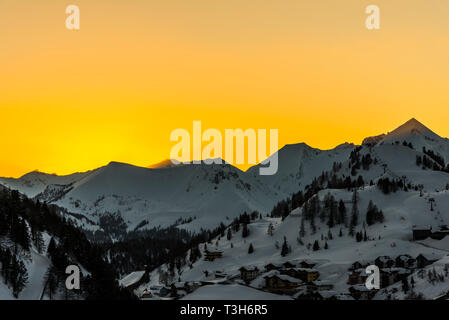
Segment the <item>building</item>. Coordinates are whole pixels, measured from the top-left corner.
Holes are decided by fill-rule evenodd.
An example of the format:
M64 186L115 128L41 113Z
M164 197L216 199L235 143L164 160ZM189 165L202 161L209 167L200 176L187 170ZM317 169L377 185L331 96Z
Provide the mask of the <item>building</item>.
M270 263L264 266L264 267L267 273L268 272L269 272L273 270L278 270L282 268L282 266L283 265L279 264Z
M347 284L351 285L364 284L365 284L368 277L368 275L365 268L359 268L361 269L351 270L348 275L348 279Z
M314 281L319 278L319 274L320 275L318 271L314 269L302 268L292 268L288 269L281 269L279 273L290 276L294 278L302 280L304 282L308 283Z
M397 268L386 268L380 269L380 284L381 288L384 288L402 280L407 277L412 273L412 270L404 268L400 268L396 267Z
M326 280L316 280L306 284L307 289L313 291L331 291L334 287L334 286L330 281Z
M303 284L301 280L285 275L280 274L280 271L273 270L264 277L265 281L265 285L264 289L270 292L280 294L292 294L296 293Z
M240 278L247 283L255 279L256 279L259 274L259 269L256 267L242 267L239 269L240 273Z
M349 270L356 270L360 269L365 268L372 263L368 261L356 261L350 266Z
M402 254L404 255L399 255L395 260L395 265L396 267L405 268L413 268L415 265L416 261L414 258L407 254Z
M438 259L435 255L431 254L421 254L416 257L416 262L417 268L423 268L437 261Z
M292 263L287 261L288 262L285 262L282 266L285 268L295 268L296 266L296 265Z
M430 236L432 239L441 240L448 235L449 235L449 228L445 225L441 225L443 226L440 226L438 231L433 232Z
M311 269L315 267L316 263L312 262L313 261L304 260L300 262L299 265L302 268Z
M207 261L213 261L218 258L221 258L223 253L222 251L214 250L213 251L205 250L205 256L204 260Z
M413 234L413 240L415 241L419 240L423 240L429 237L432 233L432 227L430 226L418 226L414 225L412 230Z
M349 291L352 297L357 300L371 300L377 291L378 290L373 289L369 289L364 285L354 285L349 288Z
M382 268L390 268L394 266L395 262L395 261L388 256L379 256L379 257L375 259L374 263L377 267Z

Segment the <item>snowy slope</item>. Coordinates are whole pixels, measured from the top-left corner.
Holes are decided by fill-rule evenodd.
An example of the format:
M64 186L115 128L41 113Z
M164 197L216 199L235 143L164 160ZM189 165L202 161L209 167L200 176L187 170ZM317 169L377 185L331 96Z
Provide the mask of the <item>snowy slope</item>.
M191 294L180 300L290 300L289 297L282 296L260 291L246 286L236 284L234 285L208 285L200 288Z
M449 212L440 215L430 211L427 201L416 192L399 192L395 194L384 195L375 187L368 187L359 191L359 223L355 231L360 231L366 218L366 209L370 199L384 212L386 222L366 227L369 241L356 242L354 238L348 235L348 229L337 225L331 229L317 220L317 231L314 235L306 221L306 233L302 245L297 242L301 218L300 209L289 216L283 221L278 218L265 218L257 220L249 225L250 235L246 238L242 238L241 230L233 235L229 242L225 237L213 239L207 249L217 249L223 251L223 258L217 259L212 262L201 260L194 263L192 268L186 265L174 278L180 277L182 281L213 281L215 271L223 271L230 277L239 275L238 269L243 266L257 266L261 271L267 263L299 262L305 259L317 263L315 267L320 273L320 280L326 280L332 283L336 292L347 293L349 287L347 283L349 266L356 261L374 261L377 257L385 255L395 258L402 254L408 254L414 257L420 254L432 254L440 259L448 254L447 242L438 242L429 244L412 241L412 225L428 222L438 225L440 217L445 223L449 222ZM327 192L331 192L337 199L347 200L351 198L352 192L337 190L323 190L319 195L322 199ZM285 236L292 252L283 258L280 249ZM264 282L263 274L249 285L256 289L262 289ZM159 271L155 270L152 274L150 282L147 286L159 284ZM329 249L324 250L325 240L321 240L322 235L326 238L330 229L334 239L327 239ZM321 249L317 251L307 248L307 244L313 244L317 239ZM274 233L272 237L266 233L270 223L274 225ZM254 248L253 254L248 254L248 249L250 242ZM449 194L441 194L445 201L449 201ZM343 231L343 237L337 236L341 227ZM208 270L210 274L206 277L204 270ZM351 205L347 205L348 212ZM199 245L202 250L204 245ZM163 265L162 270L167 267Z
M37 171L33 171L17 179L11 178L0 178L0 184L1 184L11 189L17 190L29 197L34 197L45 190L49 185L68 185L73 183L77 181L90 174L90 172L78 173L62 176L52 174L48 174Z
M352 144L345 143L330 150L321 150L310 147L304 143L283 146L276 154L272 155L269 159L277 156L279 164L277 173L273 175L259 176L259 167L264 166L260 164L250 168L246 173L261 184L270 186L276 193L288 195L303 189L308 184L316 177L324 171L331 169L334 162L342 162L347 160L351 151L356 147Z

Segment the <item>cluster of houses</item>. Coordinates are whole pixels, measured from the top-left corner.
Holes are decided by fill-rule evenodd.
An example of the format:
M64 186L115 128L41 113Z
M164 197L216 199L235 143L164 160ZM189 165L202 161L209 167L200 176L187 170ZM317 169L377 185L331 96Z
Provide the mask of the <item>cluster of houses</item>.
M264 270L260 270L256 267L242 267L239 269L240 273L240 279L247 284L259 277L262 276L264 280L262 290L276 294L283 294L290 295L296 299L318 300L331 299L345 299L345 297L332 290L334 285L328 281L319 280L320 273L315 268L316 262L304 260L296 263L290 261L280 264L270 263L264 266Z
M423 268L433 263L439 259L435 255L420 254L415 258L407 254L403 254L398 256L394 259L388 256L380 256L373 261L357 261L352 264L349 270L347 283L352 286L349 289L351 295L356 299L368 300L372 298L377 291L368 289L365 284L369 274L366 273L366 267L373 264L379 268L380 274L380 288L384 288L402 280L410 275L417 269Z
M315 268L317 263L309 260L295 261L290 261L283 263L268 263L262 270L255 266L244 266L239 269L239 274L235 273L231 275L221 270L211 271L204 271L206 280L200 281L175 282L168 286L155 286L145 289L140 294L140 298L151 298L155 297L176 299L186 295L205 285L240 283L252 286L271 293L289 295L298 300L369 300L374 296L377 290L369 290L365 284L369 275L365 271L367 266L374 264L380 269L380 287L383 288L400 281L412 274L416 268L423 268L439 259L435 255L420 254L415 258L407 254L401 254L394 259L387 256L380 256L373 261L355 261L349 268L347 284L350 285L348 293L339 293L334 290L334 285L328 281L319 279L320 274ZM134 272L124 278L120 282L123 287L133 291L148 281L148 270L145 266L141 271ZM221 251L205 251L205 260L212 261L223 256Z

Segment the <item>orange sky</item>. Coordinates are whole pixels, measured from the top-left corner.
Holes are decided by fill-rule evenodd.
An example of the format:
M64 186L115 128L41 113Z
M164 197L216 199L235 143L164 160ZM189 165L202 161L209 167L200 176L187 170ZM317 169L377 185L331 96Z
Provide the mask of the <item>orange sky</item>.
M170 132L177 128L191 129L193 120L201 120L204 129L247 128L279 128L279 146L289 143L306 142L313 147L331 148L345 141L359 143L365 137L390 130L414 116L442 136L449 136L449 58L449 2L441 0L418 1L304 0L163 0L87 0L69 1L51 0L0 0L0 176L19 176L34 169L61 174L92 169L114 160L145 166L168 158L173 143L169 141ZM381 9L381 31L368 31L365 27L365 6L377 3ZM81 31L70 31L65 28L65 7L71 3L79 5L81 12Z

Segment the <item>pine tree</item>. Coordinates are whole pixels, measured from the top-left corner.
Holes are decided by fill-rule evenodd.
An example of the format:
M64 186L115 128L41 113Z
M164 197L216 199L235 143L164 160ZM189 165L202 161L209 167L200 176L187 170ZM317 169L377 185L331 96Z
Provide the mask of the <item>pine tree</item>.
M254 251L254 249L252 243L250 243L248 251L248 254L252 254Z
M228 228L227 235L227 239L229 242L232 238L232 232L231 228Z
M319 245L318 240L315 240L314 244L313 245L313 251L317 251L321 249L320 248Z
M346 217L346 208L344 203L341 199L339 202L338 209L338 223L346 225L347 224Z
M285 236L284 239L284 240L281 251L281 256L285 256L289 253L289 249L288 244Z

